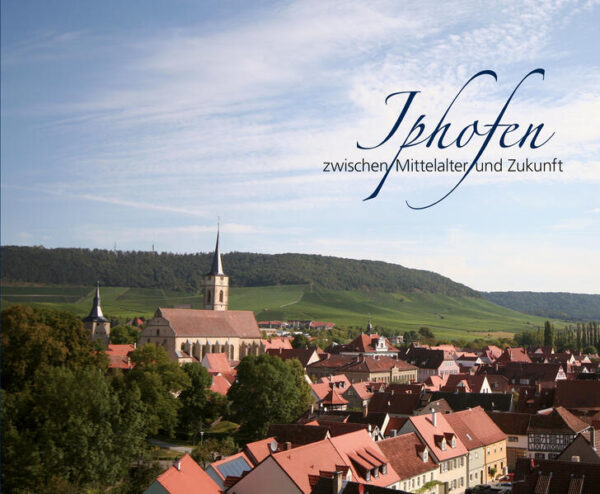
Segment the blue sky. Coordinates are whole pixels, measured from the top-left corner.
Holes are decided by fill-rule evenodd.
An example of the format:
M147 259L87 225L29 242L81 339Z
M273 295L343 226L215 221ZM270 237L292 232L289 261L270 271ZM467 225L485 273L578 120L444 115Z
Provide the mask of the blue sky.
M480 290L520 290L600 293L600 32L599 2L253 2L145 2L9 1L2 1L2 244L123 249L183 252L208 251L213 245L217 219L220 215L224 251L297 252L382 260L435 271ZM377 199L363 202L380 180L381 174L323 174L323 161L390 161L408 128L401 126L396 139L375 150L357 150L356 142L371 144L382 140L398 114L402 100L383 102L388 94L399 91L420 90L403 125L410 125L421 112L432 127L469 76L488 68L498 73L498 83L486 77L469 86L448 117L455 132L474 120L491 123L514 87L530 69L545 68L547 76L527 79L511 104L504 121L541 124L555 136L539 150L501 150L495 141L487 149L483 159L563 160L564 173L514 174L471 174L453 195L436 206L422 211L409 210L404 201L422 205L440 198L461 177L450 174L391 174ZM405 158L470 160L476 145L435 151L422 147L402 151Z

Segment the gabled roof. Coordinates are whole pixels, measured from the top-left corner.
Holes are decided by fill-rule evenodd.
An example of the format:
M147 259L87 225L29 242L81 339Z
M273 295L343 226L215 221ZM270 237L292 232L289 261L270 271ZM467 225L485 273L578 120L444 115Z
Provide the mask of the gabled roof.
M444 451L440 448L440 442L442 437L447 437L451 434L455 435L455 431L446 419L444 415L436 413L436 426L433 425L433 421L432 414L408 417L410 421L437 460L441 461L467 454L467 450L461 440L457 436L456 443L456 447L452 448L449 441Z
M406 479L438 469L438 465L432 457L429 457L427 462L424 462L421 455L426 446L415 433L408 433L380 441L377 444L388 459L401 480Z
M350 343L343 345L341 351L367 353L372 353L377 351L377 343L380 337L379 335L375 334L367 335L369 334L362 333ZM390 352L396 352L399 350L390 344L386 337L384 338L385 346L385 351Z
M572 414L562 407L558 407L546 413L529 414L521 413L510 413L488 412L489 416L503 432L509 435L525 435L530 433L576 434L588 429L590 426Z
M332 388L322 400L322 404L326 406L332 406L347 405L349 402L338 393L336 389Z
M361 381L363 382L354 383L348 388L344 389L344 394L348 393L348 389L352 389L361 400L369 400L373 396L373 392L370 387L370 383L366 381Z
M307 366L311 360L316 361L314 360L319 359L319 354L316 348L311 347L309 348L301 348L291 349L283 348L271 349L267 349L267 353L272 356L276 356L282 359L282 360L295 359L299 360L303 367Z
M479 393L485 383L486 379L486 375L474 375L464 373L460 374L456 374L448 375L446 383L440 390L443 391L453 392L458 390L462 387L462 391L469 392Z
M524 413L490 411L489 411L486 413L498 427L507 435L527 435L528 428L531 415Z
M561 363L536 363L514 362L509 362L498 371L512 382L518 382L522 380L526 380L537 383L543 382L556 381L557 377L561 370Z
M420 368L431 369L438 369L446 359L454 361L450 354L441 349L432 349L420 347L410 347L403 360L409 363Z
M516 347L514 348L506 348L501 356L497 358L497 363L518 362L532 363L528 355L525 349L520 347Z
M169 494L218 494L223 493L219 487L187 453L180 460L178 469L175 465L171 467L157 478L156 482L162 486Z
M501 430L481 407L477 407L467 410L453 413L445 416L457 433L465 445L469 450L474 449L479 442L483 447L506 439L506 434Z
M243 451L214 462L207 468L207 473L210 469L219 474L217 475L224 481L228 476L237 477L241 476L245 472L252 470L253 464Z
M223 345L228 337L255 338L261 338L261 334L252 311L222 311L187 309L159 308L156 315L167 320L177 337L218 337L223 338Z
M291 344L291 339L287 337L275 337L268 340L266 339L262 340L262 344L263 344L266 350L273 349L280 349L278 348L287 349L291 349L293 348Z
M589 463L600 463L600 457L596 449L591 444L582 434L578 434L573 440L560 454L556 459L558 461L571 461L574 456L578 458L578 461Z

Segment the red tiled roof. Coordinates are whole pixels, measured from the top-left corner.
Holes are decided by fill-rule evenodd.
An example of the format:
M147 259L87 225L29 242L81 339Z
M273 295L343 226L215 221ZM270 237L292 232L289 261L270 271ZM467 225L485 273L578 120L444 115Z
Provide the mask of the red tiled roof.
M291 344L291 339L286 337L276 337L269 340L262 340L262 344L263 344L266 350L273 349L280 349L278 348L287 349L291 349L293 348Z
M531 360L528 355L525 349L520 347L514 348L506 348L501 356L497 358L497 362L501 363L512 362L520 362L531 363Z
M461 385L466 386L467 392L479 393L486 379L486 375L473 375L462 373L464 374L458 374L448 375L446 383L441 389L441 391L447 391L452 392L457 390Z
M277 356L283 360L294 359L294 358L300 361L303 367L306 367L310 361L319 358L318 352L317 348L312 347L308 348L285 349L283 348L271 349L267 349L267 353L272 356Z
M331 389L328 393L322 400L323 405L333 405L331 406L340 405L344 405L350 403L340 395L335 389Z
M481 407L476 407L471 409L453 413L445 416L446 418L453 427L465 445L469 449L473 449L472 445L479 441L483 445L489 445L506 439L506 434L501 430ZM467 442L461 434L468 433L472 440ZM459 421L463 426L459 425Z
M425 447L419 438L415 433L408 433L380 441L377 444L388 459L401 480L410 478L437 469L438 466L432 457L429 457L427 462L424 462L420 455Z
M170 494L221 494L222 492L219 487L190 456L186 454L180 460L180 466L179 470L176 466L171 466L168 470L159 476L156 481Z
M206 360L208 365L207 370L211 371L218 372L225 374L234 372L229 363L229 359L225 353L209 353L204 356L203 361Z
M247 457L251 460L254 465L256 465L261 462L272 453L270 448L273 443L277 446L277 441L275 437L269 437L262 440L249 443L245 444L244 452L247 453Z
M187 309L158 308L157 315L167 320L175 332L176 336L181 337L190 336L195 337L199 336L206 337L219 337L262 338L253 311L222 311Z
M436 426L433 425L432 418L432 414L408 417L421 437L425 442L429 449L439 461L443 461L452 458L467 454L467 450L460 439L456 439L456 447L452 448L450 444L447 444L446 449L442 450L439 446L439 440L436 442L436 436L442 437L449 433L454 434L454 430L448 422L443 414L436 413Z
M243 459L248 466L248 471L252 470L253 464L243 451L238 453L224 458L223 458L210 464L214 471L225 481L226 475L221 471L221 467L235 460L239 459Z
M371 353L377 351L377 342L381 336L374 334L370 335L362 333L360 335L348 344L342 346L342 351L355 352L359 352L363 353L367 352ZM390 344L386 337L384 339L386 351L391 352L396 352L399 350Z
M375 393L372 397L369 403L369 410L376 412L384 412L399 415L411 415L419 406L421 399L419 394L392 394L388 392L381 393Z
M209 389L214 392L225 396L231 386L230 382L222 375L212 375L212 383Z
M128 354L136 349L134 344L108 344L108 348L105 352L108 358L109 362L109 368L113 368L130 369L133 367L129 360Z

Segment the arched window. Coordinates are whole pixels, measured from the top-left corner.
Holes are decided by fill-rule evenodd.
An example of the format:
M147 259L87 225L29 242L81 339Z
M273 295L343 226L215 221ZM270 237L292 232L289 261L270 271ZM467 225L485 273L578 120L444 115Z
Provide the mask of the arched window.
M222 289L219 294L219 302L222 303L223 303L224 296L223 291Z

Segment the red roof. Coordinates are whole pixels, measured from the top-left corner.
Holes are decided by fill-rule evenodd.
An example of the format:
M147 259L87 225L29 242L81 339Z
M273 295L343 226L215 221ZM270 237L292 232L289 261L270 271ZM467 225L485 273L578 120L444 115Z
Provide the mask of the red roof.
M438 461L442 461L467 454L467 450L458 437L456 443L456 447L452 448L449 442L446 446L445 450L440 449L439 441L436 441L436 437L444 437L448 434L455 434L454 430L447 420L444 415L440 413L436 413L436 425L434 426L432 420L432 414L409 417L409 419L429 449L435 456Z
M222 395L226 395L231 386L230 382L222 375L218 374L212 376L212 383L210 387L211 391Z
M350 403L340 395L335 389L331 389L328 393L322 400L323 405L333 405L331 406L340 405L344 405Z
M528 355L524 348L516 347L518 348L506 348L501 356L497 360L498 363L516 362L520 362L531 363L531 360Z
M574 381L558 381L557 385L555 403L557 405L563 406L568 409L574 409L582 411L587 411L600 410L600 381L588 380L576 380Z
M448 375L446 383L441 389L441 391L446 391L450 392L459 391L462 386L462 391L468 392L479 393L486 379L486 375L472 375L463 373L459 374Z
M262 344L263 344L266 350L273 349L280 349L278 348L287 349L291 349L293 348L291 344L291 339L287 337L275 337L268 340L262 340Z
M261 462L272 453L270 448L273 443L277 446L277 441L275 437L270 437L262 440L249 443L246 444L244 450L247 454L247 457L256 465Z
M156 316L166 319L178 337L192 336L213 337L219 337L226 338L227 336L245 338L261 338L262 334L252 311L223 311L188 309L181 309L159 308Z
M156 481L170 494L221 494L222 492L220 488L187 453L179 460L179 468L172 466L165 472L158 477Z
M407 479L437 469L438 465L432 457L428 457L428 461L424 462L421 455L426 447L415 433L409 433L383 440L377 443L380 448L389 460L394 469L398 474L401 480Z
M233 370L230 366L228 356L224 353L207 353L203 359L203 363L209 371L218 372L225 374L229 374L233 372Z
M136 349L134 344L108 344L108 347L105 353L108 357L109 363L109 368L113 368L130 369L133 367L129 359L128 354Z
M369 335L362 332L357 338L342 347L342 351L366 353L365 352L373 353L377 351L377 341L379 340L380 336L376 334ZM391 352L398 352L397 348L392 346L386 338L384 338L386 351Z
M494 422L480 406L472 409L466 410L445 415L446 420L448 421L468 450L470 450L489 445L506 439L506 435Z

